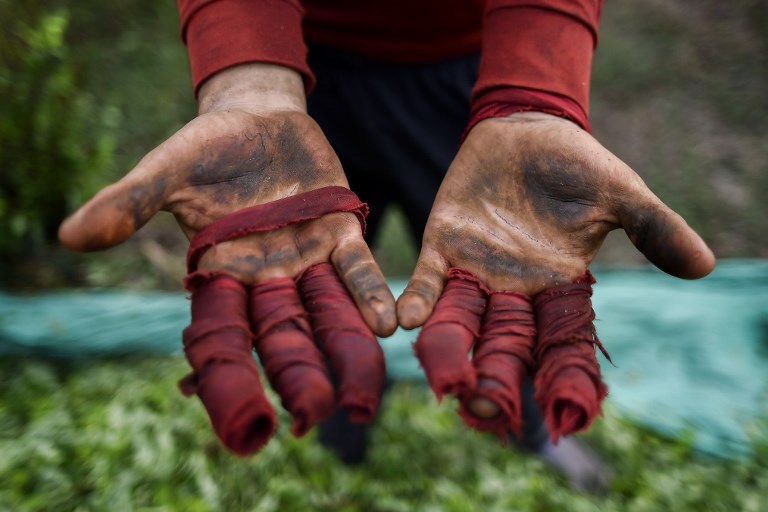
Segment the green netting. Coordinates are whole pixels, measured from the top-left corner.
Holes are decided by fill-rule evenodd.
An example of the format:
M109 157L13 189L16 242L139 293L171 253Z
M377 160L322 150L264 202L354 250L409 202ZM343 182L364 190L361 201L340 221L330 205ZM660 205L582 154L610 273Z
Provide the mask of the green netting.
M631 269L598 269L594 300L598 332L617 366L601 362L610 390L608 403L628 418L671 436L691 435L695 446L707 452L733 457L748 452L751 438L758 435L760 417L765 418L768 375L768 261L722 261L712 275L700 281L681 281L649 268ZM88 290L32 296L0 294L0 354L71 358L87 358L127 354L181 352L181 330L189 323L189 308L183 293ZM399 330L393 337L382 340L390 375L397 379L424 379L410 348L418 333ZM403 289L404 281L395 279L390 283L396 295Z

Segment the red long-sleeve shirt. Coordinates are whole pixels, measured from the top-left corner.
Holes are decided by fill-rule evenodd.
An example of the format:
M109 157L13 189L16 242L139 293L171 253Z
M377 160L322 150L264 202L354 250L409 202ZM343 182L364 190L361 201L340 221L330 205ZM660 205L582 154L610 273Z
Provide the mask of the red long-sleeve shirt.
M524 110L538 110L565 116L588 130L588 101L591 64L603 0L304 0L177 0L182 24L182 36L188 47L195 90L210 76L231 66L249 62L265 62L283 65L302 73L308 92L314 87L315 78L307 64L305 40L351 51L380 60L403 62L420 62L466 55L481 51L480 71L472 96L472 125L482 119Z

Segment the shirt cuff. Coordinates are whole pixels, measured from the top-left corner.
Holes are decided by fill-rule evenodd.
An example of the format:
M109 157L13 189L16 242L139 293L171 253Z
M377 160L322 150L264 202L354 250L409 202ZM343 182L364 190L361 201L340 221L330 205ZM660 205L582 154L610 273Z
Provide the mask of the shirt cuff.
M285 66L295 70L302 75L307 93L315 86L315 78L306 62L307 49L303 40L302 27L303 9L297 0L265 0L259 1L237 0L177 0L181 21L181 35L188 49L195 96L205 80L225 69L236 65L254 62L270 63Z
M491 0L485 13L481 62L478 79L473 91L470 127L485 118L502 116L526 110L536 110L562 116L572 120L588 131L589 89L592 59L597 40L597 28L602 1L572 1L554 0L535 2L529 1Z
M473 103L469 122L462 136L462 141L474 126L481 121L488 118L505 117L516 112L534 111L541 112L565 118L575 123L591 134L591 128L587 114L578 103L567 97L551 93L521 88L503 88L490 91L476 98Z

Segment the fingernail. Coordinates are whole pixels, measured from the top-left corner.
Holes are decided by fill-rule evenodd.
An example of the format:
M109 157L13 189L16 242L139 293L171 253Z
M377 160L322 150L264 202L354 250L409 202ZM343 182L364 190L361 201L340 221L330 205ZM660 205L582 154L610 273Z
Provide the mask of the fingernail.
M473 415L482 419L491 419L495 417L499 414L500 410L499 406L496 403L489 399L484 397L473 397L468 404L468 408Z

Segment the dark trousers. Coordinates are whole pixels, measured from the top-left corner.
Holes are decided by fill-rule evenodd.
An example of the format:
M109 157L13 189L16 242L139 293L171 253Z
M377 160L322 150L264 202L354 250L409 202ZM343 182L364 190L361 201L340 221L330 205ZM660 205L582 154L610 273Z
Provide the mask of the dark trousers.
M310 46L309 63L318 80L316 89L308 96L309 113L318 122L340 159L353 191L371 207L367 235L369 242L375 237L384 209L391 204L398 204L404 212L419 246L432 204L442 180L460 145L460 137L469 119L470 93L478 72L479 57L475 55L430 63L410 64L381 62L326 47ZM368 431L364 428L350 423L343 411L320 426L320 441L333 447L345 462L359 462L364 457ZM518 443L527 450L536 451L545 443L548 435L540 412L533 398L533 385L528 381L523 391L524 436Z

